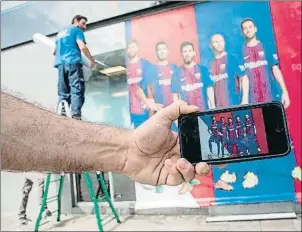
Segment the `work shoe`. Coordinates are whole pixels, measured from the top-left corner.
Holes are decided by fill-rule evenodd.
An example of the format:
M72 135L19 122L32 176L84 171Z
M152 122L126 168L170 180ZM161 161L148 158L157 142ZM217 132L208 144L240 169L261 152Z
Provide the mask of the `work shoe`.
M23 218L19 218L19 224L17 225L22 226L28 225L31 221L31 220L25 217L21 217Z
M73 117L72 118L77 120L81 120L81 115L79 114L75 114L71 116Z
M53 216L52 215L52 214L50 210L46 209L45 209L42 214L43 219L44 218Z

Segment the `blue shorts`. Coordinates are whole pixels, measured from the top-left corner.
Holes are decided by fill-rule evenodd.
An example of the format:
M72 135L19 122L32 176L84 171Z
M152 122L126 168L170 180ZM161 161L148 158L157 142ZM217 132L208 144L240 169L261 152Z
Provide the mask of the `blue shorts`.
M143 114L130 114L131 124L133 123L135 129L136 128L138 127L148 119L148 112L147 112Z

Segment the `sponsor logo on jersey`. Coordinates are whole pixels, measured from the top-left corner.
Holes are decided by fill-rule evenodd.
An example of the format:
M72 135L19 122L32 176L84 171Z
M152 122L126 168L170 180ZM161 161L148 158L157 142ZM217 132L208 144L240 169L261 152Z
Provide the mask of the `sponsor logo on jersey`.
M181 87L183 91L189 92L203 87L203 83L196 83L192 84L182 85Z
M244 63L245 68L252 69L257 68L259 67L268 65L268 62L265 60L260 60L256 61L254 63L254 61L246 63Z
M228 78L228 74L226 73L222 73L224 74L212 75L210 77L213 82L217 82L223 79L224 79Z
M142 77L138 77L134 78L129 78L128 77L127 82L129 85L139 83L142 79Z
M171 79L165 79L163 80L159 80L159 85L163 85L166 86L171 85Z

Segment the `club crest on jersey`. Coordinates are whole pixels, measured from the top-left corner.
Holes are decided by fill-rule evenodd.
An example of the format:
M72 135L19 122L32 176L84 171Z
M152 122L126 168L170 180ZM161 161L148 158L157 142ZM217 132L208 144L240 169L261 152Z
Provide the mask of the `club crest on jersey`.
M195 74L195 77L198 79L200 79L201 75L201 73L199 72Z
M139 83L142 79L142 77L139 77L135 78L131 78L127 79L127 83L130 85Z
M226 64L220 64L220 70L223 71L225 70L226 66Z
M142 74L142 69L137 69L137 74L140 75Z
M263 57L264 55L264 51L260 51L258 52L259 56Z

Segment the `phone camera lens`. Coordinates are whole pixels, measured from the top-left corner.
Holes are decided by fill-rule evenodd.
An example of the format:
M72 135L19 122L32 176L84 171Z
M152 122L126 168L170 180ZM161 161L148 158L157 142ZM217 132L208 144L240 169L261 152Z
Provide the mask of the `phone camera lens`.
M277 127L276 130L277 133L279 133L283 131L283 128Z

